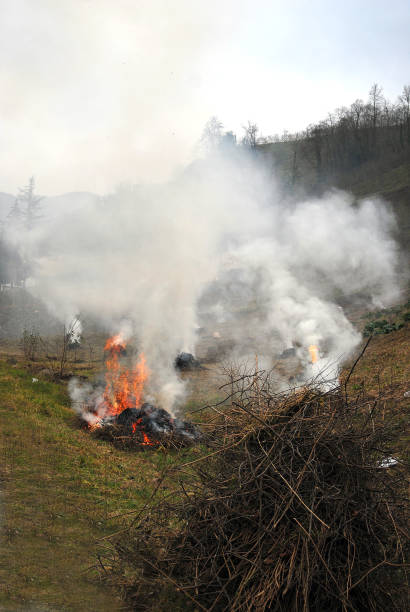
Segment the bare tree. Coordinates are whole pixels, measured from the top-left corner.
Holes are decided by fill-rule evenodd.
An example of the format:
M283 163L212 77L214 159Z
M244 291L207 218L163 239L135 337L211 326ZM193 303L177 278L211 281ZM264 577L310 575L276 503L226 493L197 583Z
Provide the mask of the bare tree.
M30 330L24 329L20 341L20 345L24 355L27 360L34 361L37 355L41 340L39 333L35 329Z
M403 117L403 122L406 128L407 136L407 144L410 145L410 85L404 85L402 94L399 97L399 101Z
M357 131L358 130L361 124L364 114L365 110L365 106L363 100L359 99L357 99L352 103L351 107L351 111L354 127Z
M201 138L201 143L204 148L208 153L214 151L219 148L223 135L223 125L216 116L212 116L205 125Z
M68 325L64 325L58 337L54 338L51 342L41 338L41 343L50 367L55 377L62 378L67 375L67 368L69 361L69 354L70 348L76 348L77 340L72 340L78 338L79 320L76 315ZM76 361L76 351L74 357L74 361Z
M370 108L372 125L374 133L376 129L378 118L381 112L382 103L384 99L382 93L382 88L375 82L371 87L369 93L369 104Z
M246 126L242 126L245 132L242 142L245 146L247 146L251 148L255 148L258 140L258 133L259 129L257 125L248 120L248 124Z

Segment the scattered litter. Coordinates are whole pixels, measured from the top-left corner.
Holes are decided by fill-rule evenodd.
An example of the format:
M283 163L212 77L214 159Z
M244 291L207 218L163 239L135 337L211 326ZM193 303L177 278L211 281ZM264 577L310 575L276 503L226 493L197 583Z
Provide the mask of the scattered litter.
M399 463L397 459L393 457L387 457L387 458L383 460L379 463L379 467L384 468L388 468L393 466Z
M32 379L32 383L37 383L38 381L38 379L33 377Z
M404 397L410 397L410 391L406 391L404 394Z

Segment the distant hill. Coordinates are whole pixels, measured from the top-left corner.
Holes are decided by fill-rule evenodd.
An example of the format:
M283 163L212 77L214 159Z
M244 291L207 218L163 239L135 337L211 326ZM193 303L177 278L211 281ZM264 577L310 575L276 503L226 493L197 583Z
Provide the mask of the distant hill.
M336 188L348 191L358 198L364 198L377 195L391 203L398 222L398 232L397 237L403 249L410 250L410 160L408 156L410 152L406 150L400 155L381 155L374 159L358 164L347 170L341 167L334 166L331 173L324 168L318 169L316 165L315 153L312 149L310 141L302 139L296 141L266 143L257 147L257 152L268 166L273 168L285 194L296 199L320 196L330 189Z

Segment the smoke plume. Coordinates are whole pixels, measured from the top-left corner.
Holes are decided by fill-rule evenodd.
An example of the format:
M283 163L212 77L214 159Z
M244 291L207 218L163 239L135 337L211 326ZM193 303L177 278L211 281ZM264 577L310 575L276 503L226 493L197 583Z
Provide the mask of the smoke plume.
M198 323L198 303L207 291L209 308L223 317L236 317L229 311L228 288L244 309L257 306L254 329L235 328L236 349L244 356L248 349L241 350L242 337L253 335L256 351L268 359L291 346L305 365L306 378L328 366L335 373L339 364L358 344L360 336L347 319L339 303L360 293L371 304L385 304L397 296L396 276L397 254L393 239L394 219L386 204L374 198L355 203L350 194L334 191L321 198L287 203L280 196L271 177L247 153L233 152L193 163L171 182L160 185L123 187L92 205L44 221L24 239L25 248L33 264L32 291L43 298L55 314L65 319L79 312L98 320L110 330L138 338L138 350L144 351L151 372L149 392L157 397L165 408L174 409L183 394L183 384L174 369L174 358L180 350L195 352ZM318 345L319 359L313 368L309 362L309 345Z

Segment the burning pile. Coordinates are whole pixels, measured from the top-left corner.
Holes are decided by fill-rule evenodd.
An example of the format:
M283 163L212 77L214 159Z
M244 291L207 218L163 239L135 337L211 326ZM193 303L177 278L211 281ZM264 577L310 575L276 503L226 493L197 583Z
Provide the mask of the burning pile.
M309 346L309 352L312 364L316 364L319 358L319 353L318 346L312 344L312 345Z
M143 402L144 387L150 373L146 365L146 361L143 352L139 355L135 365L131 368L124 366L124 359L127 355L125 338L118 334L107 340L105 347L106 357L105 387L102 392L95 392L91 393L81 408L81 416L91 430L97 432L99 436L126 445L141 446L155 446L160 443L169 442L180 445L193 443L199 439L201 434L197 428L191 423L172 417L167 411L148 402Z

